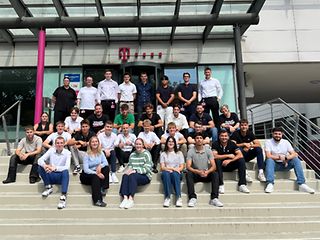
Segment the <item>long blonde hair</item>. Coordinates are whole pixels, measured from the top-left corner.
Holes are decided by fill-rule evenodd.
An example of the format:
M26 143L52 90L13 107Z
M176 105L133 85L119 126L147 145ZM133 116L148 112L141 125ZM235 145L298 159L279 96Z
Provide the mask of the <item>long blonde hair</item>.
M87 154L90 155L94 155L94 154L91 147L91 143L93 139L97 139L97 140L99 144L97 149L97 153L100 154L101 154L102 151L100 142L98 137L96 136L92 136L89 141L89 143L87 147Z

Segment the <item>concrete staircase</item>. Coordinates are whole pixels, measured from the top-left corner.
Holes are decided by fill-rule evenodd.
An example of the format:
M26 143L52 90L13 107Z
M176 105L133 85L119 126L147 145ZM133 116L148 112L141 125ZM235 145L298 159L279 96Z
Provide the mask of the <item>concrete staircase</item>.
M248 184L251 194L244 194L237 191L237 173L225 173L225 183L226 193L219 197L224 204L224 208L217 208L209 205L209 184L196 183L196 191L198 195L198 205L194 208L188 208L185 179L182 184L183 196L183 208L177 208L173 205L169 208L162 208L163 198L160 174L153 175L152 183L141 188L135 198L135 207L128 210L122 210L118 208L120 200L118 192L120 184L111 184L105 199L108 204L106 208L92 207L90 189L80 184L78 176L70 176L70 183L66 209L60 210L56 208L59 196L59 188L55 187L54 193L46 199L42 199L43 182L32 185L28 183L28 174L31 166L18 167L17 182L12 184L0 184L0 227L1 239L29 238L46 239L56 236L65 239L96 239L102 235L110 238L123 239L170 239L183 238L194 239L214 237L221 239L314 239L320 237L320 206L319 183L313 171L307 169L303 163L307 184L316 189L317 193L313 195L298 192L294 181L295 177L294 172L284 173L276 173L275 193L269 194L264 193L265 185L256 180ZM0 156L0 180L6 179L9 157ZM253 161L247 166L252 177L256 176L256 165ZM0 143L0 150L5 146ZM121 180L121 174L117 175Z

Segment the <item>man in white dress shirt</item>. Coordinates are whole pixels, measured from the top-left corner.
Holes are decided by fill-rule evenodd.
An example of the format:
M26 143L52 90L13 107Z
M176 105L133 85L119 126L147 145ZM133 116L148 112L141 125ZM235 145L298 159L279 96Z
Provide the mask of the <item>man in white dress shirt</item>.
M116 175L116 161L115 144L117 138L116 134L112 132L113 127L113 123L111 121L107 121L104 128L104 132L100 132L98 135L99 140L101 144L102 149L111 167L111 170L109 174L109 183L118 183L119 181Z
M40 175L43 180L45 186L45 190L42 194L43 197L48 197L53 191L52 184L57 184L61 185L61 194L57 208L62 209L66 207L66 197L68 189L69 181L69 171L71 159L71 155L70 151L64 148L65 142L63 137L60 136L55 139L54 145L55 147L49 149L43 156L38 159L38 163L39 167L38 170Z
M131 81L131 74L127 72L125 72L123 78L123 83L119 85L120 92L119 92L118 96L120 103L120 109L123 104L127 104L129 107L129 113L135 114L134 113L134 101L136 97L137 90L135 84L134 85Z
M80 116L85 119L87 119L90 115L94 113L95 104L99 102L97 88L96 88L92 86L93 82L93 77L91 76L87 76L85 80L85 82L86 86L82 87L79 92L77 96L77 104L80 110Z
M178 131L187 139L188 135L188 133L189 125L185 115L181 114L180 112L181 108L179 104L175 104L172 111L168 116L165 121L167 123L174 122L176 125ZM165 130L168 130L168 126L166 123Z
M205 79L200 83L199 90L199 98L204 106L205 110L205 112L210 113L210 109L212 114L212 115L215 125L215 126L219 126L219 102L221 99L223 95L223 90L219 81L211 76L212 72L210 68L206 67L204 71L205 77Z
M112 122L114 121L118 100L118 96L119 92L120 92L119 87L116 81L112 80L112 71L107 69L104 74L105 78L105 79L99 82L98 87L98 94L101 104L103 108L103 112L107 115Z

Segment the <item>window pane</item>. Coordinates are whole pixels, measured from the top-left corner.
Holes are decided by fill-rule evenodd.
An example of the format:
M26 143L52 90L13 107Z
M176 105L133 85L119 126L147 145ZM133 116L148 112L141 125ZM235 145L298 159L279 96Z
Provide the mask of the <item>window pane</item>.
M197 84L197 79L196 68L194 67L187 68L179 67L174 68L170 67L165 67L164 73L169 77L170 83L174 88L179 84L184 82L183 79L183 73L187 72L190 73L191 77L190 79L190 83L195 84Z
M198 72L199 84L204 78L204 71L205 67L210 67L212 71L212 77L218 79L222 85L223 93L224 91L223 96L220 105L224 104L228 105L231 111L235 112L237 111L236 104L235 84L233 72L233 66L231 65L213 65L209 66L198 66Z

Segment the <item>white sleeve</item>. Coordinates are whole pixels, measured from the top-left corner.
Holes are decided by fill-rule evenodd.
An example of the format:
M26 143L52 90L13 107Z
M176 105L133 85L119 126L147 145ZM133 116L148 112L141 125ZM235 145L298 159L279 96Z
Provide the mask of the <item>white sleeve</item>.
M55 150L54 148L50 148L45 154L38 159L38 165L42 167L44 167L44 165L45 165L47 161L50 157L51 152Z
M66 149L65 155L66 159L65 164L64 166L56 166L56 171L61 172L65 170L69 170L71 162L71 152L67 150Z

